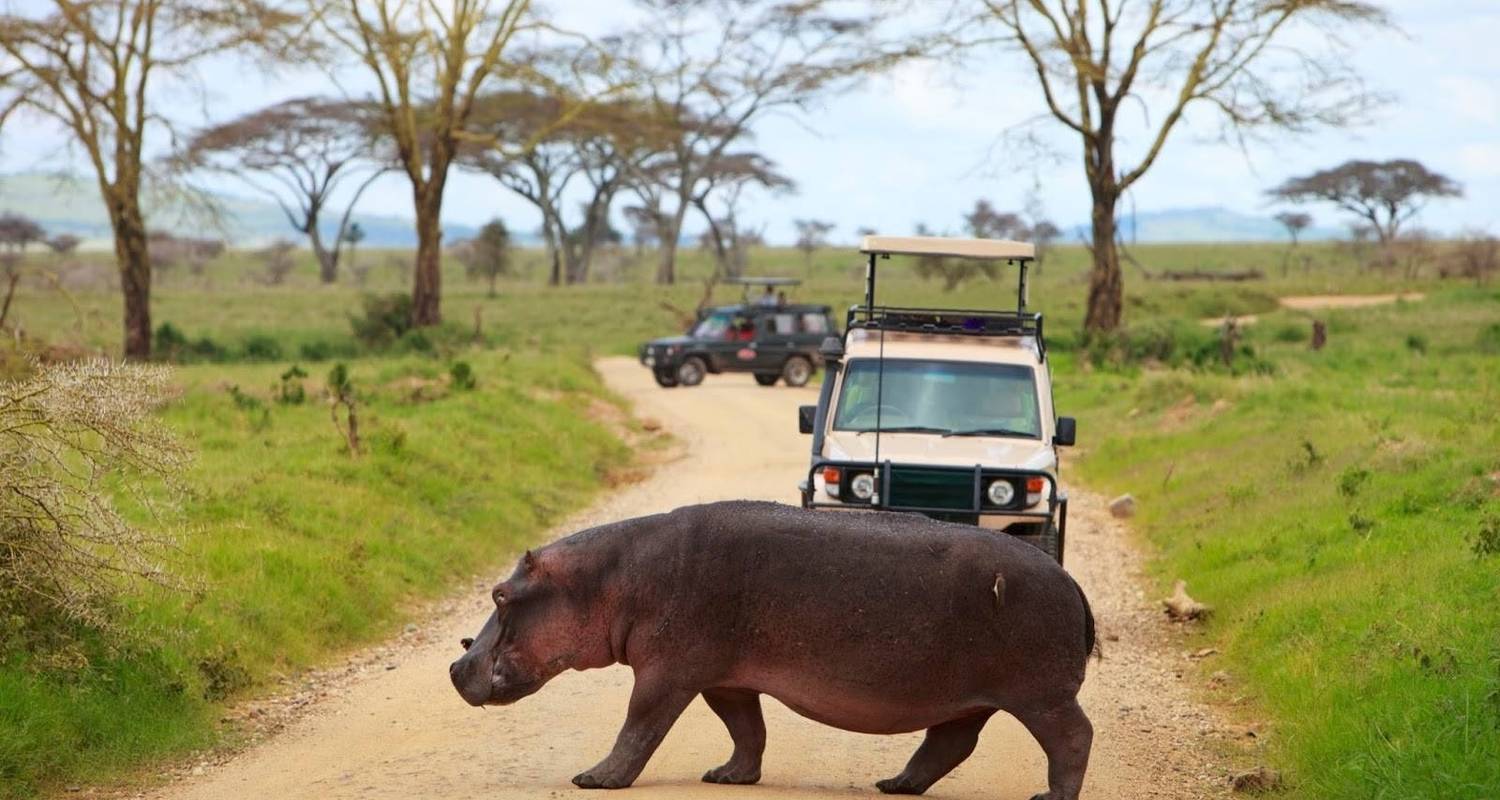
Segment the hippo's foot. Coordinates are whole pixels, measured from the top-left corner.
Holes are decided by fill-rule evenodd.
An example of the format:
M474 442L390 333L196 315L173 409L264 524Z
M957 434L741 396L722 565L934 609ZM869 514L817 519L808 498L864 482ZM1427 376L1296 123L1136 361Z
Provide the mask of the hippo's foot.
M737 765L732 761L708 771L702 777L702 782L720 784L748 785L757 783L760 779L759 769Z
M882 793L904 795L922 795L929 787L931 783L921 783L914 780L904 772L902 774L892 778L877 781L876 786Z
M633 781L611 775L606 772L591 770L575 776L572 780L573 784L583 789L616 789L628 787Z

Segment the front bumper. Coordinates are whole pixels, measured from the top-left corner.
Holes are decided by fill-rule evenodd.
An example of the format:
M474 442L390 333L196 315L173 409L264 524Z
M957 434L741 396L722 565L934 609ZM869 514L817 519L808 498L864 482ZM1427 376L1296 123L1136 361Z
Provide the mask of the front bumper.
M638 354L638 359L642 365L649 369L658 370L675 369L677 365L676 355L668 347L648 344L640 347Z
M1018 534L1039 532L1049 523L1057 527L1060 547L1066 524L1067 497L1059 491L1055 475L1038 470L974 467L951 467L885 462L820 460L811 465L806 480L799 485L803 508L853 511L874 510L917 513L943 520L964 522L988 529ZM838 468L845 482L851 474L870 471L876 478L877 491L869 501L830 497L823 475L827 467ZM1015 501L1003 506L991 504L984 492L993 480L1006 480L1016 486ZM1044 491L1034 501L1025 491L1026 483L1034 478L1045 481Z

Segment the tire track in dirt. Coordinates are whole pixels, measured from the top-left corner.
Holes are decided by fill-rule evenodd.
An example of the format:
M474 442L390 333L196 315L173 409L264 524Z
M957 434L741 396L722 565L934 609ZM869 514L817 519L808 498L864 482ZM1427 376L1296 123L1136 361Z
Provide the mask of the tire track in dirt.
M632 676L626 667L566 674L515 706L479 710L467 707L449 685L446 666L459 652L458 639L475 631L489 611L485 591L474 591L444 607L443 615L422 628L419 646L379 650L371 665L319 700L278 734L226 760L144 795L165 800L212 798L554 798L599 796L574 789L568 779L606 754L624 714ZM1192 703L1180 674L1190 666L1156 602L1141 591L1141 559L1099 498L1073 490L1067 563L1088 593L1098 619L1106 659L1092 664L1081 698L1097 729L1085 798L1198 798L1224 796L1225 771L1211 760L1211 742L1224 728L1207 709ZM553 532L557 537L593 524L716 499L755 498L795 503L795 485L807 463L807 439L796 432L795 406L816 401L814 389L758 388L749 376L714 376L698 388L662 390L630 359L606 359L597 366L609 386L632 402L637 414L657 419L684 444L685 457L662 466L643 482L616 491ZM722 787L699 783L702 772L726 759L731 747L726 730L699 699L688 709L627 796L677 798L787 798L877 796L873 781L898 773L922 734L882 737L843 732L806 720L765 698L768 741L763 778L759 787ZM973 756L928 792L931 797L1023 800L1046 788L1042 751L1017 723L1001 714L988 725Z

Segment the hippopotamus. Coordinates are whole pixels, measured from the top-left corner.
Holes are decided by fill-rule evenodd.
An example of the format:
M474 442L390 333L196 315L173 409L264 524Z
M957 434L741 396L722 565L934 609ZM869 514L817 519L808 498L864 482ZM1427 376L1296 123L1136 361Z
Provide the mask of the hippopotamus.
M921 794L970 755L988 718L1002 709L1024 724L1048 757L1048 790L1032 800L1074 800L1080 794L1092 742L1092 725L1076 700L1096 641L1092 613L1080 588L1056 562L1030 544L980 528L900 513L811 511L773 503L737 501L698 505L594 527L524 554L511 576L491 590L495 609L449 672L462 699L475 706L514 704L566 670L628 665L635 675L624 724L609 755L572 779L579 788L618 788L631 786L681 713L698 695L720 717L734 742L730 760L702 775L707 783L748 784L759 781L766 734L759 697L766 693L803 717L846 730L876 735L926 730L925 739L899 774L875 784L884 793Z

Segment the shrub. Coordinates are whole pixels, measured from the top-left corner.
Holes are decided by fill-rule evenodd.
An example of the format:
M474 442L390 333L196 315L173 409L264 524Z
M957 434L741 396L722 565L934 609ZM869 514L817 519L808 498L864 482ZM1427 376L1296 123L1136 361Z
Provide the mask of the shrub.
M334 425L344 439L350 456L358 456L360 452L360 437L358 427L357 405L354 389L348 368L340 361L330 370L327 380L327 387L332 400L332 417ZM344 409L345 419L341 422L339 415L340 408Z
M243 352L246 359L250 360L265 361L276 360L282 358L282 348L278 340L266 334L253 334L244 341Z
M297 349L301 359L311 361L325 361L337 358L351 358L358 355L358 347L351 341L340 339L315 339L310 341L302 342Z
M1481 329L1477 339L1477 346L1480 351L1486 353L1500 353L1500 323L1493 323Z
M476 388L477 381L471 366L467 361L456 361L450 367L449 371L453 388L466 391Z
M294 364L281 375L276 396L277 401L283 404L300 404L306 401L306 390L301 380L309 375L296 364Z
M29 626L45 620L66 619L110 629L109 611L113 601L128 584L141 581L174 586L157 560L171 544L170 536L137 528L118 511L114 497L123 492L148 510L156 506L144 487L161 479L174 486L187 454L172 435L149 418L167 385L170 374L164 367L91 361L37 366L32 378L0 384L0 484L15 490L0 492L0 540L11 545L0 551L0 612L20 619Z
M392 293L381 295L366 295L363 300L363 314L350 318L352 329L357 339L368 347L377 348L387 347L403 337L412 328L411 321L412 303L409 295L402 293Z
M294 257L296 246L291 242L283 239L279 239L256 253L256 257L260 260L264 271L261 282L270 286L278 286L284 283L286 279L295 268L295 261Z
M154 333L153 355L158 360L173 363L189 363L222 361L226 356L226 350L215 341L207 337L201 337L195 340L189 340L187 335L170 323L162 323Z
M1481 522L1479 528L1472 537L1471 546L1472 550L1477 557L1484 558L1500 554L1500 516L1491 515L1484 518Z

